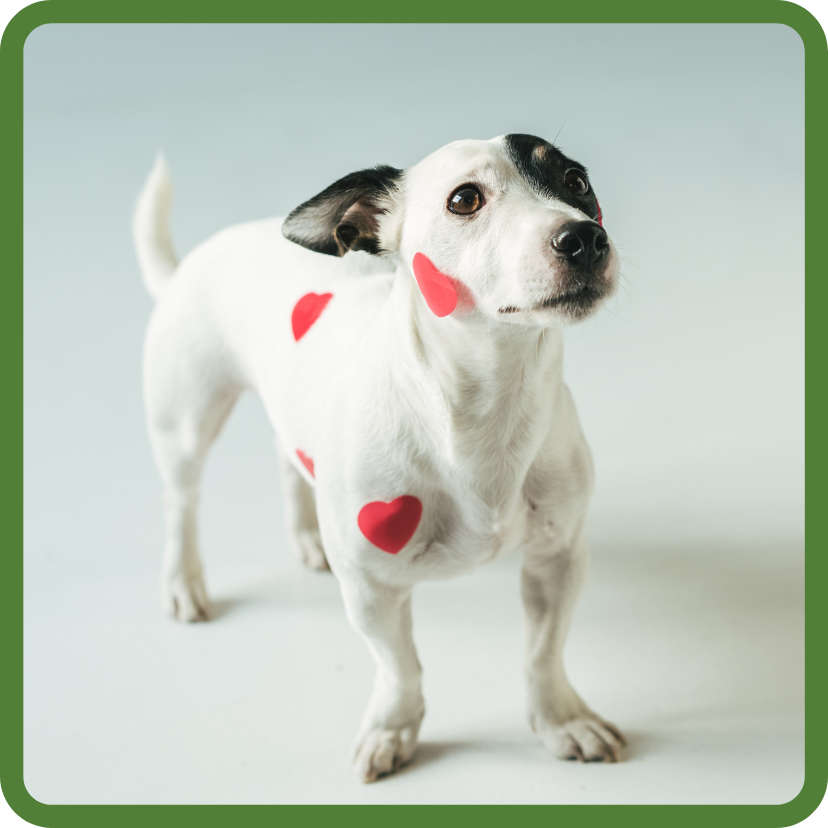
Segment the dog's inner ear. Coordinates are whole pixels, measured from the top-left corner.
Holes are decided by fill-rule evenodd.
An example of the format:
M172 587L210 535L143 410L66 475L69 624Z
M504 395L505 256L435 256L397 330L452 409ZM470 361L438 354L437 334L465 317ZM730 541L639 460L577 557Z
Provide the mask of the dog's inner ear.
M392 167L381 166L353 173L343 178L292 211L285 220L282 227L283 235L290 240L314 251L330 255L342 256L350 250L362 250L376 254L384 252L379 237L379 219L392 205L402 171Z
M367 196L360 198L350 207L346 211L335 230L336 238L342 251L339 255L343 255L348 250L365 250L371 253L379 252L378 232L379 226L378 217L383 210Z

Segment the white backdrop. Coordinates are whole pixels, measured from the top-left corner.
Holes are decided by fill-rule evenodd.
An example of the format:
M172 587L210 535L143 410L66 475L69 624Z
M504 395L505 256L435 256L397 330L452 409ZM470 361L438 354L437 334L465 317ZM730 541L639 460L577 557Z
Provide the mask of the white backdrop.
M144 431L140 392L140 350L151 303L142 287L128 232L132 203L159 146L164 148L178 189L172 229L181 254L229 223L285 212L347 172L380 162L405 167L449 140L527 131L553 140L589 167L609 231L624 256L622 290L606 312L567 334L566 373L597 463L598 485L590 522L597 571L648 573L657 561L702 594L725 583L750 608L783 578L790 639L780 640L780 651L799 653L803 487L803 48L797 33L783 26L367 26L334 27L52 26L36 30L27 41L25 60L25 509L30 772L53 802L71 795L72 786L56 784L56 753L36 737L66 725L67 707L49 687L55 624L87 623L96 630L89 602L101 601L102 623L118 614L118 583L137 605L155 610L154 577L160 551L160 494ZM208 568L260 572L285 561L276 466L269 427L256 401L240 404L207 467L202 538ZM633 590L624 610L631 617L654 607ZM78 699L102 661L76 679ZM69 617L48 616L59 592ZM798 683L789 692L795 720L802 691ZM79 631L72 646L94 648ZM784 667L800 682L801 663Z

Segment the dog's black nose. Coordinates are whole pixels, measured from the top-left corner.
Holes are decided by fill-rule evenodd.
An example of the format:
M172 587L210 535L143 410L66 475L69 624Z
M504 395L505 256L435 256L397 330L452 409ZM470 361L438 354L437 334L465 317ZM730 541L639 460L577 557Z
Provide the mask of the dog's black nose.
M572 221L561 226L552 238L551 243L556 252L569 262L580 267L588 267L606 255L609 247L609 243L607 235L603 228L593 221Z

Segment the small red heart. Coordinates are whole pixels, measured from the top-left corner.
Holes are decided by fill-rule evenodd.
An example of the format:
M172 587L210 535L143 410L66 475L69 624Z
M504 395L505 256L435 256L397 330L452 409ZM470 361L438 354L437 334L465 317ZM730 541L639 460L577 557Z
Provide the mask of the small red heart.
M294 338L297 342L303 337L319 317L332 297L331 293L320 294L308 293L299 299L293 310L291 320Z
M389 554L397 554L408 542L414 534L420 521L423 507L421 502L416 496L404 495L387 502L377 501L366 504L360 511L358 517L358 526L365 537L373 544Z
M296 453L299 459L308 471L311 476L315 478L314 468L314 464L313 460L309 457L302 451L297 449Z
M600 204L596 197L596 203L598 210L598 221L599 225L603 226L602 215Z
M417 282L429 308L437 317L445 317L453 312L457 304L457 291L450 278L438 270L424 254L417 252L414 257L412 264L415 277Z

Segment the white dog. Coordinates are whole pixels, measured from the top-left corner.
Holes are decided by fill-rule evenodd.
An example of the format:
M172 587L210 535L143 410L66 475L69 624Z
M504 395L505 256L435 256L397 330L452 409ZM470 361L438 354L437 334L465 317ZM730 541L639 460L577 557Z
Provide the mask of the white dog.
M208 603L197 546L196 513L200 475L206 454L243 389L260 394L275 430L283 461L286 509L292 546L306 565L335 572L350 621L365 639L378 665L375 685L354 749L356 774L367 783L411 760L424 711L420 666L412 637L411 590L421 580L449 578L521 548L525 556L521 583L528 627L528 700L530 725L560 758L618 761L624 740L618 730L595 714L572 688L563 670L562 651L573 607L589 564L584 522L593 482L592 462L569 391L562 381L562 326L584 319L613 291L618 277L618 256L601 225L600 209L584 168L538 137L511 135L450 143L406 171L383 166L347 175L286 217L244 224L219 233L177 264L167 229L172 186L160 157L139 198L132 229L145 282L158 303L149 325L145 353L145 392L150 436L164 486L167 530L161 583L166 610L184 622L207 619Z

